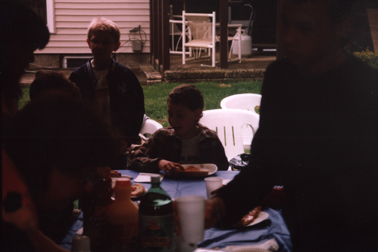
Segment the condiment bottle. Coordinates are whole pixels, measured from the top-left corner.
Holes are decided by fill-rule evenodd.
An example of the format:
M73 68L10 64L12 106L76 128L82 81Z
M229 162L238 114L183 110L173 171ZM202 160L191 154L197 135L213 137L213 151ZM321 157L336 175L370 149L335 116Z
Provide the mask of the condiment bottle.
M139 207L139 227L140 247L140 251L146 252L151 251L157 251L161 252L174 251L173 244L174 224L172 206L172 201L170 197L160 186L160 175L151 176L152 186L142 198Z
M107 235L110 242L110 247L109 251L133 251L137 250L138 230L138 206L131 200L131 196L132 188L130 180L125 178L117 178L115 182L114 191L115 198L114 202L110 205L106 207L105 212L105 217L107 224Z
M112 204L113 201L111 197L113 193L111 186L111 180L107 169L101 167L96 170L96 172L90 176L93 183L93 190L89 193L84 194L80 199L79 203L83 212L83 234L90 237L90 244L92 252L103 251L107 251L109 244L108 240L106 237L106 229L105 210L108 205Z

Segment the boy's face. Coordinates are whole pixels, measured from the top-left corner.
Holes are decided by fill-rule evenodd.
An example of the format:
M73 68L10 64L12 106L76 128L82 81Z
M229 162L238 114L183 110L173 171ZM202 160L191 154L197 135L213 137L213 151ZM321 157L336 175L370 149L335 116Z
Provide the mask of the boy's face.
M185 138L190 138L194 137L198 134L197 129L197 123L201 116L203 110L199 109L199 108L192 112L189 108L182 105L174 104L168 102L167 106L168 116L168 120L171 127L175 130L175 134L180 137Z
M35 45L32 45L16 39L9 42L9 46L2 54L2 55L6 61L4 65L3 64L4 69L2 69L6 75L10 77L14 82L18 82L22 75L28 67L30 63L34 62L34 51L37 49Z
M335 52L340 51L340 32L337 27L331 25L328 5L323 1L307 2L296 4L298 3L292 3L291 0L284 0L282 19L282 37L285 54L292 63L299 66L308 67L316 66L316 64L323 64L324 61L332 60L335 54Z
M113 37L107 32L101 31L97 31L92 34L91 38L87 40L88 45L91 50L94 57L95 61L100 62L107 62L111 58L113 51L119 50L118 49L120 45L120 42L115 42Z

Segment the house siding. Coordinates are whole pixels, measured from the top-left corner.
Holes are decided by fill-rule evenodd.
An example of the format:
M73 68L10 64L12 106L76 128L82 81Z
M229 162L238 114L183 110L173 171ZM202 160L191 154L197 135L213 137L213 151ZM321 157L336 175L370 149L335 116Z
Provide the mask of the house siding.
M145 41L142 53L150 53L150 16L149 18L150 11L149 0L54 0L53 8L55 23L54 22L55 33L50 34L50 41L44 49L36 51L37 54L91 54L86 42L87 36L87 28L90 22L95 18L100 17L104 17L113 21L119 26L121 33L121 46L116 53L133 53L131 40L137 39ZM130 34L130 30L140 25L143 32L141 33L142 39L140 38L139 33Z

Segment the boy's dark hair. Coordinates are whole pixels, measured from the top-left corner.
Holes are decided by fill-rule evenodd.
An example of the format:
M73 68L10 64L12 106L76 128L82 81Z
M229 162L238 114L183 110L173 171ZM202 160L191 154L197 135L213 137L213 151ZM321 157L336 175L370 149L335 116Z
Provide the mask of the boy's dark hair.
M50 34L46 25L43 19L37 15L34 11L27 7L23 5L16 3L13 1L6 1L1 3L0 4L1 15L0 20L0 33L3 38L1 44L2 46L12 42L14 40L22 41L24 45L32 46L36 49L43 49L49 41ZM0 49L4 50L4 46Z
M353 13L361 11L362 7L364 1L354 0L290 0L291 2L299 4L300 3L323 2L327 3L329 7L329 11L331 23L334 25L338 24L341 21L347 17L353 14Z
M3 140L3 144L5 149L14 163L25 179L32 196L36 196L47 189L49 176L52 169L55 168L71 176L80 176L84 168L94 169L96 167L109 165L114 158L119 148L119 142L112 134L109 126L103 119L94 112L94 110L79 99L75 99L68 95L58 94L49 94L49 97L38 98L30 102L18 113L5 133Z
M168 102L178 105L182 105L189 108L192 112L199 108L203 110L204 108L204 100L202 94L199 89L195 86L191 84L184 84L179 86L178 86L173 89L168 96L167 101Z
M36 73L35 80L31 83L29 91L30 100L34 100L37 96L41 95L46 92L46 93L54 91L67 93L73 97L78 98L80 97L80 92L79 88L64 75L64 73L55 71L50 72L46 72L42 70Z

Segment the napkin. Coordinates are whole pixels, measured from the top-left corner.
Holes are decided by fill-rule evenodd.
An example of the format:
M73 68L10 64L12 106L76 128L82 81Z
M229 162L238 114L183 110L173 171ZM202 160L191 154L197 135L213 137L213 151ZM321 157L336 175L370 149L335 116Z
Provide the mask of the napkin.
M224 250L230 252L265 252L278 251L279 247L279 246L274 238L271 239L263 243L254 245L231 246L227 246Z
M223 185L227 185L231 180L232 182L232 179L223 179L223 183L222 181Z
M158 174L150 173L139 173L139 174L134 180L134 182L143 183L150 183L151 181L151 177L152 175L156 175ZM160 174L159 173L160 177L160 181L162 181L164 177L164 175Z

